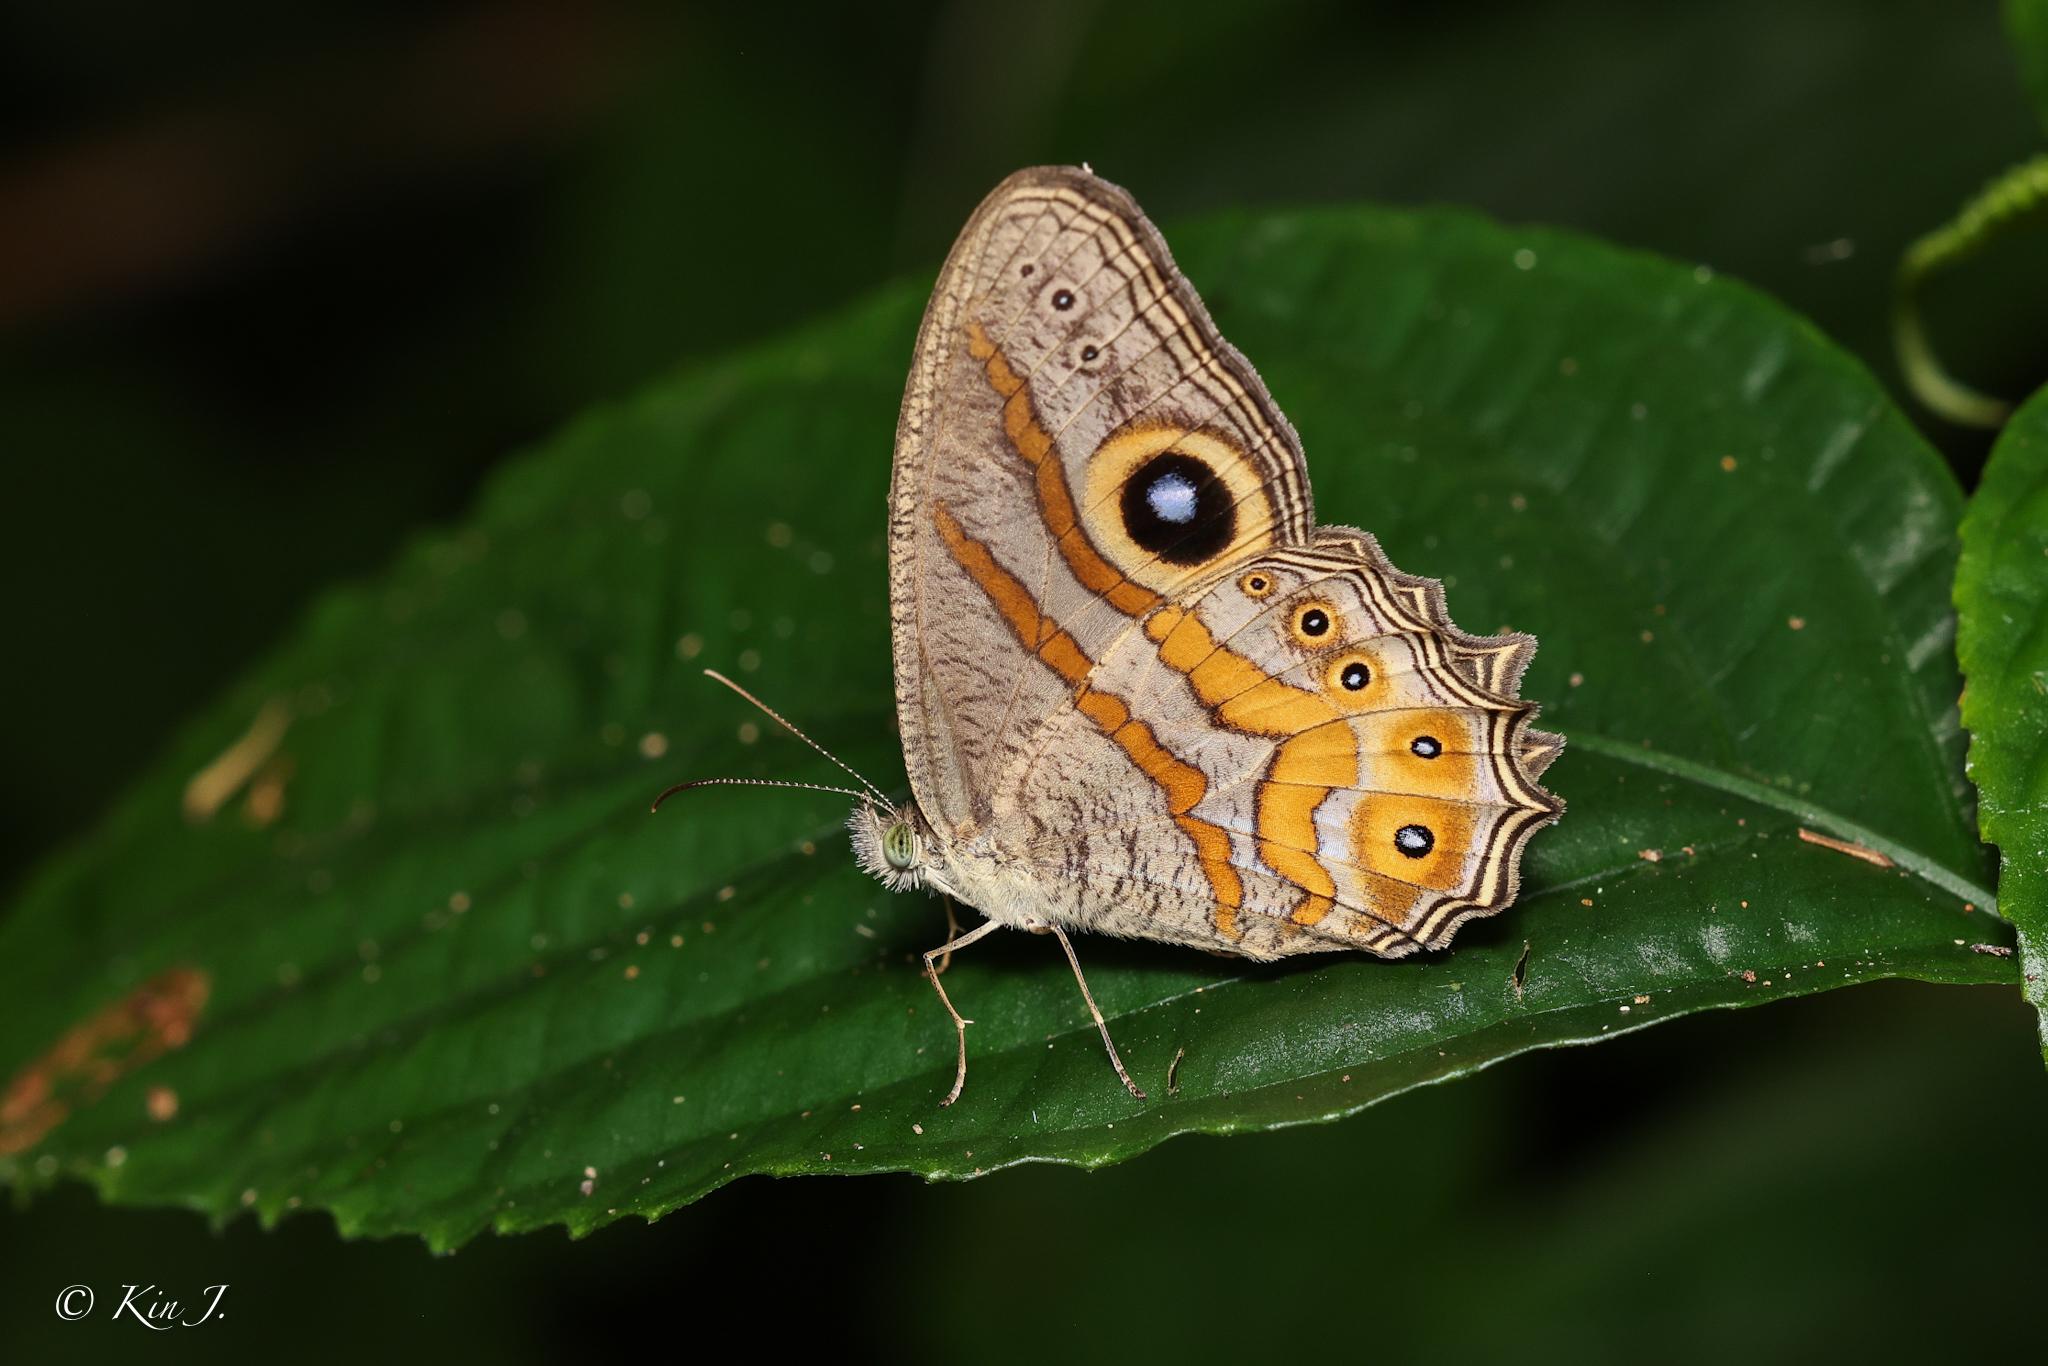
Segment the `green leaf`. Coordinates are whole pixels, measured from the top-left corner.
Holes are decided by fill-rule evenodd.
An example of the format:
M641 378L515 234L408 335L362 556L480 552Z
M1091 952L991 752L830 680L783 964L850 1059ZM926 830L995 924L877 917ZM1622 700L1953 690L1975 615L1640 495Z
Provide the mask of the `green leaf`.
M2043 1059L2048 1059L2048 727L2048 388L2024 405L1999 437L1962 525L1963 548L1955 585L1958 626L1957 650L1967 683L1961 714L1971 738L1967 768L1979 791L1979 819L1984 840L2000 847L1998 890L2002 912L2016 926L2022 953L2024 994L2042 1013Z
M1863 371L1778 307L1707 272L1457 213L1356 210L1220 218L1174 235L1184 266L1305 434L1322 514L1376 530L1403 568L1443 576L1462 625L1534 629L1545 642L1526 685L1571 744L1549 777L1572 809L1534 843L1521 902L1427 961L1338 960L1262 969L1154 945L1082 941L1081 956L1149 1103L1117 1087L1054 945L1006 935L962 955L946 981L975 1025L966 1097L942 1112L954 1040L913 958L944 936L934 902L888 895L850 867L833 799L798 792L694 791L649 819L646 800L669 780L725 774L831 780L835 773L697 673L728 668L880 781L896 782L881 538L891 431L923 288L915 284L592 417L505 471L466 526L426 537L380 580L324 597L292 640L197 722L90 838L37 876L0 932L0 1067L19 1070L0 1140L14 1182L80 1175L115 1200L280 1214L322 1207L349 1233L417 1232L443 1247L477 1232L657 1215L745 1173L906 1171L958 1177L1028 1160L1113 1162L1183 1131L1222 1133L1326 1119L1536 1047L1598 1040L1703 1008L1746 1005L1880 977L2012 984L2017 965L1971 944L2003 945L1964 782L1948 592L1961 499L1950 477ZM238 741L258 760L285 709L292 718L256 780L201 823L180 818L188 780Z
M2007 29L2033 103L2042 120L2044 129L2048 129L2048 0L2007 0L2005 11Z

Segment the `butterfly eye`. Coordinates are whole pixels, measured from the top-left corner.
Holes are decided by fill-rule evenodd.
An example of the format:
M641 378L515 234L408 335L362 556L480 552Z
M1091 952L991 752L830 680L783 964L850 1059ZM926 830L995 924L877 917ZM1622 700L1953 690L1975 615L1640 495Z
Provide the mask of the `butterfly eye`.
M1239 581L1240 591L1253 598L1262 598L1270 594L1274 586L1274 580L1266 573L1254 571L1246 574Z
M916 861L916 841L913 831L907 822L898 821L888 827L883 836L883 850L885 859L891 867L899 871L908 871Z
M1409 824L1401 827L1395 832L1394 841L1396 847L1403 855L1418 860L1430 853L1434 846L1434 836L1428 827L1418 824Z
M1331 610L1321 604L1311 604L1298 609L1293 618L1293 625L1296 636L1302 643L1311 644L1319 642L1331 634L1335 626L1335 617Z

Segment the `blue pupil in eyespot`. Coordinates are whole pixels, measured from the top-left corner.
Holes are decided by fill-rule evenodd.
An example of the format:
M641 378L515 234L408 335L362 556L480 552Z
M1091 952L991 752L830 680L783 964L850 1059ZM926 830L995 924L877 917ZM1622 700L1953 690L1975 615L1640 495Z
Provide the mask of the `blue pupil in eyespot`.
M1152 511L1161 521L1184 526L1195 518L1198 506L1198 491L1193 481L1178 471L1167 471L1153 480L1146 492L1147 502Z
M1225 484L1209 464L1182 451L1170 450L1154 456L1126 477L1117 503L1123 530L1138 549L1172 566L1193 566L1209 562L1232 546L1236 522L1235 505Z

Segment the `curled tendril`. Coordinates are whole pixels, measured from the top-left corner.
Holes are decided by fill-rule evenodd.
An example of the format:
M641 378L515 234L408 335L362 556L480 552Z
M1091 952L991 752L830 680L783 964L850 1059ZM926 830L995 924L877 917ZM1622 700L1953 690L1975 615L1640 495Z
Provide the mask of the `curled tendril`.
M1946 372L1928 339L1919 311L1919 293L1926 280L1971 259L1993 242L2032 219L2048 217L2048 155L2042 155L2005 172L1964 205L1953 220L1914 242L1901 258L1896 278L1893 317L1894 340L1903 376L1915 396L1934 413L1962 425L1997 428L2010 416L2012 404L1969 387Z

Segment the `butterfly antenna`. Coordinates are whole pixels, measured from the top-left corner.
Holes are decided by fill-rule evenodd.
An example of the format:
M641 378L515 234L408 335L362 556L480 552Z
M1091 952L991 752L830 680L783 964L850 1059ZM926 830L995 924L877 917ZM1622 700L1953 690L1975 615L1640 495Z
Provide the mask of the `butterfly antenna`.
M852 777L885 807L890 805L886 796L876 786L742 686L715 670L706 669L704 674L730 689L768 716L794 736Z
M875 799L867 793L847 788L790 781L723 777L687 781L673 785L661 792L653 801L650 811L658 812L663 803L673 795L694 788L713 785L736 785L800 789L852 797L872 807L876 805Z

